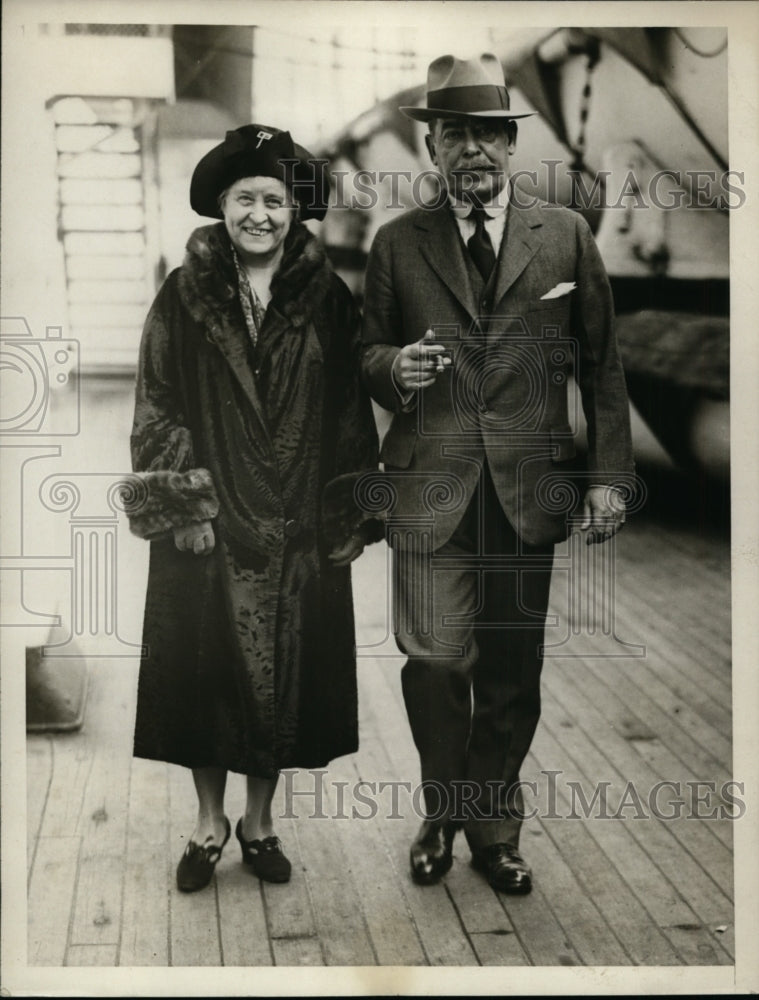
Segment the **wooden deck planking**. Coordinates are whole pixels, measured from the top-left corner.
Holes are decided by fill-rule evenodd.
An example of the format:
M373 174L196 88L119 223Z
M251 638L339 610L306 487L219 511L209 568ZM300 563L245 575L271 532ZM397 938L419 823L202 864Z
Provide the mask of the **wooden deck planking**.
M645 648L645 658L658 660L665 669L673 688L680 687L684 696L699 699L695 703L699 708L714 703L722 712L718 717L718 725L722 726L730 719L732 692L729 660L722 666L722 657L718 660L697 643L686 645L679 639L682 627L676 608L667 614L666 607L646 603L643 596L646 589L646 578L633 577L618 584L615 616L623 639L634 635Z
M59 967L64 965L76 878L80 838L76 836L44 836L39 839L28 891L28 925L27 942L28 965L35 965Z
M677 593L676 615L683 628L716 658L717 663L728 664L731 658L730 627L731 608L729 583L717 575L702 570L693 556L685 558L675 546L668 548L666 562L661 558L662 546L661 538L649 543L645 529L636 536L637 545L631 545L625 555L629 573L633 578L636 573L647 582L641 595L642 600L650 607L672 607L673 595Z
M79 945L69 946L66 958L66 965L80 967L113 967L117 965L118 947L114 944L100 944L96 945Z
M563 819L546 820L540 823L568 866L577 873L575 877L588 901L592 901L617 939L616 954L620 953L619 942L623 942L630 962L643 965L663 965L676 964L678 959L674 950L648 916L640 903L631 892L619 873L591 835L585 824ZM559 901L560 890L555 890L554 885L546 881L544 873L539 868L536 877L553 906ZM582 955L581 949L573 939L574 924L570 908L566 913L567 933L577 952ZM595 948L595 964L613 964L600 956ZM587 948L589 943L582 928L583 943Z
M561 965L568 966L581 965L582 961L566 931L557 918L550 904L548 890L542 883L536 881L530 895L525 897L514 897L500 896L502 904L532 965L537 966L550 966ZM482 892L491 891L483 879Z
M580 661L599 683L611 688L625 704L636 706L628 715L648 730L640 742L647 738L656 739L667 746L680 763L677 771L688 770L691 777L708 777L721 782L729 780L731 773L732 744L690 708L655 676L660 662L645 665L620 662L611 667L592 657ZM634 740L635 721L629 737Z
M599 817L584 821L588 829L616 865L630 887L649 910L660 927L673 922L693 922L694 915L673 884L667 880L646 848L649 829L656 819L610 822ZM600 753L588 754L581 730L574 725L566 726L563 709L556 703L549 702L548 720L536 737L534 751L547 767L557 766L561 761L562 775L556 786L562 805L561 816L578 816L578 805L566 791L571 781L589 792L594 778L604 774L603 780L609 780L608 763ZM611 814L618 808L622 795L621 791L612 787L607 794L608 809ZM635 837L633 831L642 826L639 838ZM580 822L572 817L567 823Z
M679 640L687 624L683 622L680 604L672 605L671 592L666 599L651 600L649 579L642 567L633 572L620 542L620 550L616 571L614 612L618 635L623 641L640 643L646 648L646 657L658 659L665 665L673 680L683 684L688 694L695 686L729 713L731 709L730 658L723 656L716 657L706 649L700 640L686 645ZM552 594L552 610L567 612L567 575L558 573L554 575Z
M702 716L694 706L698 699L685 694L676 678L668 674L665 658L672 660L679 656L682 665L687 658L671 647L666 653L660 653L648 646L644 658L606 658L595 655L592 638L581 636L573 637L571 649L575 662L593 670L602 684L628 687L630 725L651 736L671 734L674 741L679 738L685 741L683 751L688 760L694 760L697 766L711 772L719 764L726 777L729 772L732 748L729 736L725 736ZM546 662L564 663L566 669L572 669L569 658L553 657ZM648 725L644 720L654 715L656 724ZM661 679L661 675L670 680L670 685Z
M355 808L357 816L348 821L339 820L346 861L351 870L378 965L420 966L426 964L425 954L404 893L404 882L394 863L383 832L384 823L397 821L387 819L380 808L375 816L370 816L370 808L351 797L351 810ZM378 749L376 733L362 737L360 756L337 760L330 769L330 779L349 781L352 788L358 782L378 782L386 778L387 764L380 764L381 755Z
M657 774L668 773L670 780L679 781L690 789L689 795L695 800L697 796L702 800L694 806L700 820L708 830L721 844L731 857L733 848L733 822L727 812L730 806L719 772L703 770L697 773L686 765L682 760L675 760L669 748L656 737L654 740L635 741L635 749ZM729 881L732 882L732 868L728 864ZM724 863L726 855L721 854Z
M579 673L590 671L595 679L590 690L595 690L598 685L611 686L619 694L624 691L625 714L618 715L618 720L631 738L637 731L643 739L660 736L683 761L688 761L694 770L723 782L729 779L731 772L732 744L683 697L660 679L659 673L668 674L660 658L649 648L646 658L612 659L594 656L592 638L574 637L571 644L572 657L549 657L546 661L546 672L554 663L570 672L576 667Z
M260 881L242 864L227 864L222 868L217 866L216 885L219 913L222 965L231 967L272 966L274 959L268 932L264 902Z
M710 939L712 933L703 926L695 914L646 850L646 829L642 832L639 843L633 836L627 823L611 822L600 819L584 820L584 827L597 842L628 887L650 916L652 921L669 940L676 952L685 963L701 962L708 958L710 964L720 964L729 960L725 952ZM577 770L573 760L576 744L576 728L557 727L553 736L553 724L547 723L542 729L536 741L536 748L545 768L562 761L562 782L557 784L557 793L561 806L561 816L572 816L573 805L564 788L571 781L587 788L589 783L588 775ZM617 807L619 795L608 798L611 809ZM564 825L575 825L579 820L565 818ZM681 932L683 927L691 927L697 934ZM660 821L652 819L644 822L650 824ZM563 836L559 822L559 836Z
M536 888L528 898L497 895L471 867L465 839L458 835L453 869L438 887L417 887L408 877L408 846L418 824L402 796L404 819L387 819L388 798L378 795L379 815L367 820L279 820L276 826L295 869L289 886L262 886L242 864L233 834L209 890L186 896L174 886L174 869L194 822L196 806L190 773L160 763L130 760L134 679L103 672L104 685L94 683L84 729L77 734L29 738L29 963L44 965L320 965L324 964L555 965L652 963L731 964L733 949L731 822L727 820L618 821L534 819L525 825L522 848L535 870ZM631 525L621 537L617 577L619 635L629 642L645 636L646 661L549 658L544 673L544 715L527 768L554 767L589 790L598 779L615 782L608 799L613 810L628 779L644 792L658 780L722 780L730 775L729 706L729 630L722 605L710 620L702 612L729 592L723 546L677 536L663 554L667 534ZM335 808L333 781L418 781L418 764L400 695L400 657L360 658L361 747L357 755L334 762L326 777L328 813ZM388 557L378 546L356 575L374 584ZM234 827L244 796L240 776L230 776L228 813ZM382 640L384 607L375 606L360 641ZM667 595L657 566L671 557L677 584ZM566 608L566 579L557 574L551 605ZM708 584L711 596L691 600L694 591ZM703 642L703 634L716 630L728 638ZM694 555L697 551L707 560L704 574ZM366 595L360 594L356 609L369 607Z
M51 738L46 735L37 735L31 734L27 740L26 774L27 790L27 869L29 877L33 864L52 775L53 748Z
M77 883L81 840L80 816L96 749L90 734L91 720L79 732L57 733L50 737L51 759L45 807L39 825L39 837L29 875L28 912L28 959L30 964L64 966ZM90 693L88 709L96 713L98 709L97 699Z
M665 822L642 821L627 821L624 826L668 878L679 894L698 916L699 922L711 925L732 924L732 905L727 894L718 888L699 862L694 858L677 837L677 827L698 821L673 819ZM609 812L613 814L617 808L622 790L613 795L614 790L629 780L635 781L639 788L651 788L655 781L647 768L638 769L634 749L629 748L627 753L615 752L613 762L607 751L608 743L617 742L610 739L603 740L603 750L590 739L582 726L573 721L580 733L572 744L572 752L577 767L585 776L584 787L590 791L588 787L591 782L602 780L612 781L613 785L609 792ZM559 699L557 707L571 721L574 706L564 691L554 692ZM538 730L535 745L537 751L546 737L546 728ZM669 808L666 798L662 798L661 809ZM585 718L584 725L592 725L593 719ZM561 732L563 740L568 730L564 727ZM592 714L583 707L584 715ZM564 763L552 762L564 768Z
M272 947L276 965L285 967L294 966L325 966L320 940L315 936L301 936L272 939Z
M555 836L551 835L551 821L539 821L534 824L527 822L522 838L522 849L534 872L535 879L543 885L551 906L580 960L584 965L625 965L630 963L631 956L616 928L603 913L603 909L592 895L588 894L580 879L557 846Z
M496 894L484 889L482 876L474 871L466 861L459 834L455 846L455 863L446 878L446 886L479 963L484 966L522 966L530 964L528 955L521 943L514 926Z
M409 845L419 826L421 820L406 808L404 818L396 820L387 819L383 826L383 832L397 870L403 873L405 897L429 965L478 965L477 958L465 935L456 909L444 884L424 887L415 885L407 875ZM419 767L414 755L404 713L399 710L400 679L398 669L400 658L384 658L375 660L363 659L361 672L365 700L370 706L372 725L383 740L375 745L384 752L379 763L384 773L380 780L417 782Z
M69 837L77 835L84 796L94 757L94 749L88 741L87 729L76 733L60 733L51 739L52 753L52 771L45 808L40 827L40 837Z
M279 885L264 883L263 890L270 937L275 944L280 939L302 938L307 939L318 937L306 879L304 875L306 868L301 853L293 819L276 819L277 832L286 848L293 867L291 883ZM282 964L277 960L275 947L275 964Z
M634 783L639 793L647 793L661 780L677 780L682 777L682 766L679 762L676 773L656 773L637 750L636 743L641 742L645 746L650 738L645 733L643 741L636 741L634 728L629 728L630 714L627 706L609 686L599 682L583 661L575 661L572 667L572 685L560 670L554 671L554 680L566 701L567 708L574 713L591 742L593 738L588 726L597 734L603 732L602 726L612 726L616 731L604 741L605 756L625 779ZM680 817L670 821L669 828L709 872L718 884L730 892L732 885L732 861L730 852L704 825L691 818ZM586 699L578 699L578 688L583 691L593 691L595 705L589 705ZM714 820L725 823L729 820Z
M642 525L640 529L635 529L626 536L621 534L618 548L624 573L619 582L631 584L633 592L638 594L644 607L649 607L655 615L672 616L708 639L710 650L712 646L721 651L714 662L722 668L729 664L731 655L730 608L730 575L710 574L704 570L695 553L687 557L681 556L676 547L657 538L654 542L647 537L647 525Z
M694 704L699 708L710 703L723 710L717 724L724 724L724 712L730 718L732 699L731 679L728 670L715 669L715 658L706 654L698 644L692 644L686 649L679 639L680 630L674 616L666 617L659 608L647 607L635 591L644 587L644 583L638 581L626 588L623 596L617 600L616 617L621 637L636 636L645 647L645 656L668 665L670 679L695 700Z
M170 962L169 935L169 895L174 889L174 871L176 862L169 850L169 798L168 779L169 765L161 762L136 759L132 761L129 795L129 810L125 862L125 872L119 962L120 966L168 966Z
M69 945L118 945L120 940L122 901L126 844L133 703L134 670L122 663L106 660L93 663L90 676L90 688L93 704L87 735L90 745L96 749L82 803L78 827L81 838L78 878ZM121 718L125 724L114 728L113 719Z
M336 819L317 820L310 818L306 811L295 823L300 853L304 865L306 881L310 895L317 935L321 942L326 965L367 966L376 964L377 960L367 928L362 907L361 885L354 879L351 866L347 861L342 833L344 822ZM337 814L330 782L324 782L324 809L329 818Z
M690 526L686 527L660 523L655 519L645 517L636 522L636 534L638 538L650 540L652 546L658 551L666 550L668 562L680 570L680 576L692 584L694 579L693 572L694 561L698 569L697 579L706 583L709 591L718 591L723 588L728 592L730 587L731 561L730 543L728 533L705 534Z

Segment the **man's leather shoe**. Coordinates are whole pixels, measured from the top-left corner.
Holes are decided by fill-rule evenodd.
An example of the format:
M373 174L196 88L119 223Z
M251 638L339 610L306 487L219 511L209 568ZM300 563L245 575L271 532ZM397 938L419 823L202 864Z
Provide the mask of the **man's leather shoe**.
M430 885L438 881L452 866L452 848L456 827L450 823L440 823L425 820L411 846L410 853L411 872L414 881L421 885Z
M503 843L496 843L472 852L472 866L485 874L491 886L498 891L513 894L528 894L532 887L531 870L514 846Z

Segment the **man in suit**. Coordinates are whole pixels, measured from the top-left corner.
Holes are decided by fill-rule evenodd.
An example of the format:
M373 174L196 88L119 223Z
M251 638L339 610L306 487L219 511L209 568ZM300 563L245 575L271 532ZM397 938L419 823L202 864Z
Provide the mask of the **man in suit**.
M531 890L531 870L518 851L523 807L518 775L539 719L542 646L554 545L567 536L567 512L556 502L575 451L568 410L568 376L575 374L587 420L588 460L582 504L589 543L609 539L624 522L624 502L615 485L629 478L633 465L626 389L615 342L611 290L588 226L578 213L530 200L510 188L509 159L516 147L518 113L512 112L500 65L492 54L465 61L444 55L429 66L426 108L401 108L409 116L429 123L428 150L446 190L433 208L419 207L382 226L375 237L366 273L363 373L373 398L394 415L380 452L393 498L387 534L394 553L394 626L398 645L408 658L402 672L403 692L412 733L420 757L426 815L410 853L412 876L422 885L437 881L451 866L454 833L463 826L475 866L501 892L524 893Z

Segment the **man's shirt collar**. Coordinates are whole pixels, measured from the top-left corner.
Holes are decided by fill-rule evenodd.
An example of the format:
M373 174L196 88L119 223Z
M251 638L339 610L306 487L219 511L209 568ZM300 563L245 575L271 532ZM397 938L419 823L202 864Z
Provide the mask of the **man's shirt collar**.
M494 219L506 212L508 206L511 182L509 177L505 186L491 202L483 202L482 207L485 213L490 219ZM463 219L468 217L472 210L472 203L464 199L457 199L449 190L448 199L452 212L457 219Z

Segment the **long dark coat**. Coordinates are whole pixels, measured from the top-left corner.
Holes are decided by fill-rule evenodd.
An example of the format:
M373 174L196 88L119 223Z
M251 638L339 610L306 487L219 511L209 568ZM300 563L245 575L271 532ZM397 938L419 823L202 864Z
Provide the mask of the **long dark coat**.
M357 701L350 568L334 568L325 557L355 529L369 542L381 537L381 528L352 509L327 510L322 496L327 485L377 467L377 438L370 403L360 386L358 372L358 314L348 289L332 270L318 243L302 224L293 223L255 349L244 321L230 241L223 223L201 228L191 236L184 264L168 276L147 318L141 347L132 438L133 469L140 475L141 495L129 513L133 532L152 539L143 639L148 649L140 667L134 755L194 767L214 765L267 778L286 766L318 767L357 748ZM217 547L209 557L176 550L171 528L206 519L213 521Z

